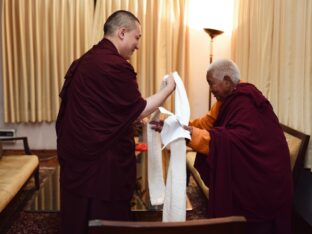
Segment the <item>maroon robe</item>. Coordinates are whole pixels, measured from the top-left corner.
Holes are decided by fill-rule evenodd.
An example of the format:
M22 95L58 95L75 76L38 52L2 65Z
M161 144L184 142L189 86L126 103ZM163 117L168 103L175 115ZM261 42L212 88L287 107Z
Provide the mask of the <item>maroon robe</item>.
M57 140L57 151L61 168L61 174L60 178L61 188L83 197L94 198L104 201L121 201L130 200L135 187L136 175L136 160L134 152L135 148L133 136L133 123L139 116L146 106L146 102L139 92L134 69L118 52L114 45L108 39L103 39L79 59L73 62L65 77L65 81L60 96L62 100L60 109L56 124Z
M238 85L231 95L224 100L214 126L210 132L211 138L209 155L197 155L195 165L209 189L209 214L212 218L233 215L244 215L251 224L249 233L254 233L253 224L273 224L267 229L272 229L270 233L281 233L286 234L290 233L292 194L292 181L290 165L290 156L286 140L278 120L268 100L251 84L243 83Z

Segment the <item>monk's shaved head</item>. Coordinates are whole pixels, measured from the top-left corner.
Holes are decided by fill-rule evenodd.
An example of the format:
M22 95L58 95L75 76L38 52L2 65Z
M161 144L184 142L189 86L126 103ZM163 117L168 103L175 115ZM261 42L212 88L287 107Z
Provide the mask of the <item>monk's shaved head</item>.
M107 36L111 36L118 28L123 27L127 28L129 30L135 29L136 27L136 22L140 23L139 19L134 15L131 12L123 10L119 10L110 15L104 25L104 35Z

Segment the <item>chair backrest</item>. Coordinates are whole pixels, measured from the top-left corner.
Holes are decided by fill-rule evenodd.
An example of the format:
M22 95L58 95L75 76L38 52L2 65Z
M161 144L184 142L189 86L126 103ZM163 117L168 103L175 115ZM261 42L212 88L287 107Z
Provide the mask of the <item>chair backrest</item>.
M3 154L3 145L1 141L0 142L0 160L2 158Z
M183 222L172 222L150 221L139 221L135 222L125 221L115 221L99 220L94 224L89 227L89 234L98 234L102 233L109 234L208 234L241 234L246 233L246 219L241 216L229 216L231 217L217 218L206 219L196 220L191 220Z
M281 126L284 132L288 145L290 153L291 161L291 165L293 177L294 185L295 187L299 177L300 173L304 167L304 161L307 149L310 136L287 126L281 124Z

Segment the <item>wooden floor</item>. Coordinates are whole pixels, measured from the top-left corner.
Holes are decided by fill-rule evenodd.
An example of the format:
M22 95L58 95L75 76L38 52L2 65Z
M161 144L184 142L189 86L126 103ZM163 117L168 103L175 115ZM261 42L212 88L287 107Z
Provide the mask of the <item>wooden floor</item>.
M58 163L56 150L32 150L32 154L38 155L39 159L39 162L40 166L44 166L51 167L56 166ZM293 221L292 220L293 226L293 234L312 234L312 228L300 215L296 214L294 214ZM24 154L24 151L20 150L4 150L3 154L5 155L9 155L16 154L14 155Z

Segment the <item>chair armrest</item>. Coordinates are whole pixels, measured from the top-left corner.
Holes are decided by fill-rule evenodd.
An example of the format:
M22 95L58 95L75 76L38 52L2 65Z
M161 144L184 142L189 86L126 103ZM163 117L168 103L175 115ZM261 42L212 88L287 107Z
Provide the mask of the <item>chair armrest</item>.
M0 139L0 141L8 141L19 140L23 140L24 150L26 155L32 155L31 151L30 150L28 142L28 138L26 137L8 137Z

